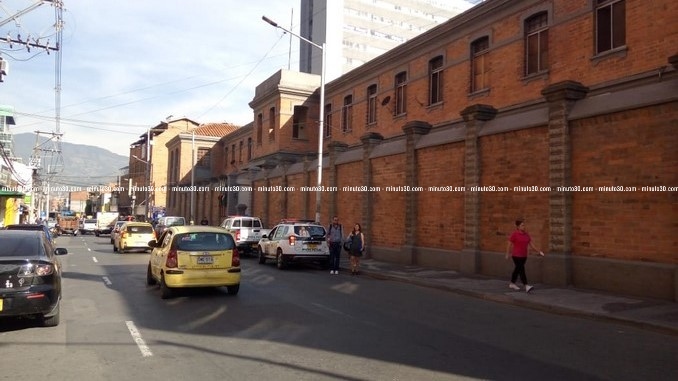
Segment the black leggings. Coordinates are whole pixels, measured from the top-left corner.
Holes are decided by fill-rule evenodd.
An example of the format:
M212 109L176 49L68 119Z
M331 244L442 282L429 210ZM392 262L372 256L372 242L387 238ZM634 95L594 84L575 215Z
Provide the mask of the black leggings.
M525 269L525 265L527 258L525 257L517 257L513 256L512 258L515 266L511 278L511 283L515 283L519 275L523 285L527 285L527 279Z

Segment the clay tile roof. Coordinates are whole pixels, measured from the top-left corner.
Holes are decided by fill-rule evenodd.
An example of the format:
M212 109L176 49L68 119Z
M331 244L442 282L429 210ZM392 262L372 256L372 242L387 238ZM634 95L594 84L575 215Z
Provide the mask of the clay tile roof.
M223 137L233 132L239 128L239 126L228 123L204 123L194 129L196 135L205 136Z

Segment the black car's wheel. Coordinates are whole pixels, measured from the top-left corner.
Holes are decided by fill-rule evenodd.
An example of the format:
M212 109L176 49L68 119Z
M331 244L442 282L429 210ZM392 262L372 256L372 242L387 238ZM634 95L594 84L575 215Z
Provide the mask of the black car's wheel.
M259 261L258 259L259 264L265 264L266 260L266 258L265 254L260 246L258 248Z
M54 310L54 314L51 316L42 318L42 325L45 327L54 327L58 325L60 321L60 301L56 306Z
M285 268L286 266L286 264L284 260L282 250L280 249L277 250L276 260L276 264L277 268L281 270Z
M147 277L146 281L147 285L152 286L157 284L156 280L153 278L152 273L150 261L147 268Z
M233 295L237 295L239 291L239 285L240 287L239 283L238 285L231 286L227 286L227 290L228 294Z
M164 274L161 274L160 282L161 296L162 299L166 299L171 298L173 294L173 290L165 284Z

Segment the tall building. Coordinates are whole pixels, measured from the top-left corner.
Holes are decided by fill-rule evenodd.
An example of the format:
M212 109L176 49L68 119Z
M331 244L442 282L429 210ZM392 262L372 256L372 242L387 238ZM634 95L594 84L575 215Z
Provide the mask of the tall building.
M319 45L326 44L326 80L330 81L376 57L392 49L398 45L444 22L484 0L301 0L300 35ZM300 72L320 74L322 61L322 51L306 43L300 43Z

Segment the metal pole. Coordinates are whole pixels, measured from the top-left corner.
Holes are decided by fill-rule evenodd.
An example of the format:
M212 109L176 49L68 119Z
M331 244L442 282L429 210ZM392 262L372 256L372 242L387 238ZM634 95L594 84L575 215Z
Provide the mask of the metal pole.
M146 146L147 150L146 155L146 163L145 161L146 166L145 177L146 189L145 196L146 194L145 207L145 216L148 222L150 220L149 215L149 210L150 194L151 196L150 189L150 158L151 150L150 143L151 145L150 134L150 127L147 133L147 139Z
M298 38L303 41L308 43L322 51L321 70L320 102L319 107L319 138L317 174L316 208L315 217L316 222L320 222L321 199L322 173L322 161L324 141L324 109L325 87L325 71L326 51L324 41L321 46L285 28L280 26L274 21L262 15L262 20L277 28L278 28Z
M195 179L195 131L192 131L192 149L191 153L192 157L191 168L191 177L190 200L190 225L194 225L195 219L195 191L193 190Z
M325 87L325 68L326 56L325 43L323 43L321 48L322 52L321 69L321 79L319 113L319 129L318 158L317 179L316 202L316 208L315 221L320 224L321 210L321 196L323 161L324 131L324 109Z

